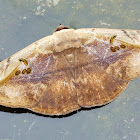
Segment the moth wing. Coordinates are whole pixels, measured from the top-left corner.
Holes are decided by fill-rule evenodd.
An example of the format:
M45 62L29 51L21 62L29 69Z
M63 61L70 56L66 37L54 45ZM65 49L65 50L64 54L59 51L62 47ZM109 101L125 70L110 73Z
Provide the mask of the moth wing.
M85 107L98 106L106 104L110 102L114 99L124 90L128 83L126 80L126 82L114 77L113 75L109 74L97 63L93 62L87 54L88 53L83 52L78 50L76 54L77 63L79 60L79 62L77 65L78 68L75 71L75 84L77 96L78 103L81 107ZM85 63L81 65L81 62Z
M53 44L52 46L53 41L52 36L48 36L39 40L20 51L18 52L12 56L0 62L0 99L1 105L13 107L29 107L34 105L39 99L42 95L44 90L46 89L46 85L45 85L40 81L38 82L33 82L35 78L36 81L41 75L41 71L39 71L37 65L39 62L39 66L42 67L40 59L40 57L47 53L49 54L51 51ZM31 74L26 74L28 73L22 74L23 69L24 70L28 70L28 68L31 69ZM25 59L28 63L28 65L25 65L24 62L19 62L19 58ZM50 56L48 55L43 63L44 65L48 63ZM53 67L55 63L50 64L50 62L48 67ZM15 75L17 71L20 71L19 75ZM38 69L35 73L34 68ZM38 72L38 77L35 76Z
M140 60L139 62L140 54L140 30L129 30L113 29L109 29L96 28L92 29L79 29L79 31L89 34L89 39L84 46L85 52L92 62L96 63L99 67L101 67L110 75L114 76L119 79L124 81L128 81L132 80L138 76L140 75ZM116 35L115 36L117 37L113 40L113 44L109 43L112 36ZM115 48L115 52L111 51L111 47Z

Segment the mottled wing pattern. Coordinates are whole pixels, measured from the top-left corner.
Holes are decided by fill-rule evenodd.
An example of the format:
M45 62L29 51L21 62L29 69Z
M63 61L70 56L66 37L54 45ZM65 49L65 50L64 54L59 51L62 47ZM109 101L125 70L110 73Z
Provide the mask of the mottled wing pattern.
M40 79L46 86L46 90L44 92L42 96L39 100L33 107L29 108L30 109L36 112L42 113L43 114L56 115L66 114L70 112L72 111L70 110L76 110L80 108L80 107L77 102L77 98L75 90L74 81L72 74L70 65L69 65L64 56L63 52L61 52L57 54L53 54L53 56L54 57L50 58L55 60L55 63L54 68L47 72L47 68L45 71L43 77L44 80L43 81ZM51 80L48 80L49 79Z
M89 33L89 37L91 35L90 39L88 40L84 46L86 55L95 63L99 65L101 67L110 75L112 75L121 80L125 81L129 81L135 78L139 75L140 75L140 60L139 62L140 54L140 31L138 30L129 30L109 29L90 29L87 31L84 29L81 30ZM114 39L112 45L110 42L111 37L115 35L117 37ZM95 34L96 37L92 37L91 33L92 31L94 35ZM112 49L113 47L113 51Z
M78 62L80 57L88 62L81 66L79 64L79 69L76 70L76 88L78 100L79 105L86 107L101 105L105 104L111 101L118 96L121 92L127 85L129 81L140 75L140 60L139 62L140 54L140 38L138 38L138 36L140 37L140 33L136 31L115 30L111 30L109 35L109 33L105 34L105 30L102 31L98 30L100 31L95 31L96 33L96 38L92 38L84 45L83 46L83 53L81 53L77 52L77 54ZM124 37L127 36L126 40L122 41L119 37L113 40L113 42L111 45L110 41L111 37L115 34L116 36L120 36ZM131 43L125 42L123 41L129 40L130 36L134 35L135 35L135 38L133 37L130 40ZM115 52L111 50L111 47L115 48Z
M110 102L118 96L131 80L140 75L140 35L139 31L103 29L81 29L77 30L71 29L67 29L56 32L51 36L46 37L34 43L28 47L0 63L0 104L5 106L16 107L23 107L42 114L57 115L66 114L82 107L87 107L103 105Z
M115 97L119 95L121 92L126 86L128 82L123 81L118 79L107 73L99 66L95 63L90 60L87 55L86 55L82 53L77 53L77 58L83 58L89 62L82 65L78 65L80 66L74 71L76 71L75 76L75 80L77 96L78 104L83 107L87 107L103 105L107 103L112 101Z
M46 87L41 80L44 68L47 67L50 56L50 54L47 55L42 61L43 67L41 64L40 58L43 57L43 53L40 52L40 47L43 43L45 45L45 40L50 40L49 36L47 37L42 39L37 42L39 43L34 43L27 47L10 57L0 63L0 104L5 106L14 107L22 107L26 108L35 105L38 100L39 100L46 89ZM21 61L25 59L28 63L28 65L27 65L20 61L19 61L22 57ZM53 62L51 65L49 64L48 70L52 68L53 68L54 64ZM30 71L29 71L31 68L31 74Z

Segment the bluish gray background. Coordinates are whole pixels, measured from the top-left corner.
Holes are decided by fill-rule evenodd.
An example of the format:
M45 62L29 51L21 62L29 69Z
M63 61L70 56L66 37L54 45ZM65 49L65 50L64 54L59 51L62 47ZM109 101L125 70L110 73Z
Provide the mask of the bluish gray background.
M52 34L55 29L60 23L73 28L89 28L94 27L103 28L116 28L135 29L140 30L140 0L76 0L0 0L0 61L10 56L25 47L37 40L47 35ZM129 84L129 85L126 89L116 100L109 104L100 108L93 109L85 111L85 110L76 113L67 117L59 118L45 117L25 111L20 111L15 109L11 112L9 108L0 107L0 140L49 140L120 140L140 140L140 78L137 78Z

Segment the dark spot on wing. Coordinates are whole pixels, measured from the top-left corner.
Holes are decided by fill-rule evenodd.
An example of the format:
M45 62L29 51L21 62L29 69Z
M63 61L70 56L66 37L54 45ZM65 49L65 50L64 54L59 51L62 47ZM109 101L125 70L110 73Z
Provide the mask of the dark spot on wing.
M111 46L110 49L112 52L116 52L116 49L115 48Z
M16 77L17 76L22 72L19 70L17 70L15 73Z
M23 58L19 58L19 61L22 62L27 66L28 64L27 60L26 60Z
M126 46L124 45L120 45L121 48L126 48Z
M24 69L23 71L22 69L22 74L25 74L26 73L26 69Z
M31 68L28 68L26 71L27 74L30 74L31 72Z

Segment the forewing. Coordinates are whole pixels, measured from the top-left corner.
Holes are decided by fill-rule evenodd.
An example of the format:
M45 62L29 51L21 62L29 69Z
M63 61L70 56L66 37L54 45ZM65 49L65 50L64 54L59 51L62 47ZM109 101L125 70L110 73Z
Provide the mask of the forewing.
M77 50L77 65L79 67L75 70L76 72L75 76L78 101L79 105L87 107L94 106L102 105L110 102L118 96L127 85L129 81L140 75L140 59L139 61L140 55L140 32L135 30L129 30L97 29L83 29L82 31L87 33L89 40L82 46L81 53Z
M85 53L91 61L95 63L100 67L105 70L108 74L113 76L121 80L125 81L129 81L135 78L140 75L140 60L139 62L140 54L140 31L138 30L129 30L109 29L91 29L87 31L83 29L82 31L87 32L88 32L89 36L90 36L88 41L84 45ZM112 40L110 39L113 38L113 36L117 36Z
M55 60L54 62L50 53L46 53L50 51L48 48L45 52L44 46L47 47L51 41L51 37L46 37L34 43L22 50L10 57L0 63L0 101L1 105L13 107L28 107L32 106L39 100L43 93L46 89L46 85L42 82L43 80L43 76L45 72L50 71L50 69L54 67L55 63ZM48 76L48 79L50 79L50 76ZM48 42L47 44L44 43ZM42 51L41 49L42 46ZM43 55L46 54L48 55Z

